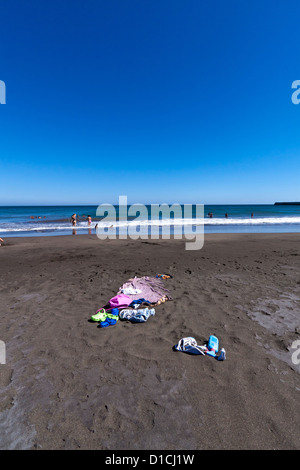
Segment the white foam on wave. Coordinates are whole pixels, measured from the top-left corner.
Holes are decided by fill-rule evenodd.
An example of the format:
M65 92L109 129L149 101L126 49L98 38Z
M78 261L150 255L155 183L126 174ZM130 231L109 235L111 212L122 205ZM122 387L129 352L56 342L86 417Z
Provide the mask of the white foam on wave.
M260 217L258 218L213 218L205 219L205 224L210 225L248 225L277 224L300 224L300 217Z
M42 223L44 222L36 223L28 222L24 223L0 224L0 233L7 232L20 232L43 231L62 231L76 229L86 229L93 228L95 224L90 226L85 222L79 223L74 227L69 223Z
M107 222L99 223L99 226L104 227L112 227L139 226L180 226L213 225L253 225L296 224L300 224L300 217L280 217L282 218L274 217L260 218L203 218L193 218L154 220L142 220L137 219L130 221L125 221Z
M176 227L185 226L194 226L201 225L218 226L222 225L227 226L235 225L240 226L277 225L300 224L300 217L262 217L258 218L190 218L154 220L141 220L137 218L133 220L117 221L109 221L101 222L93 221L91 226L88 226L87 222L80 222L74 227L69 223L58 222L56 223L34 222L12 223L0 224L0 233L17 232L35 232L62 231L95 229L96 222L101 228L120 227L134 227L139 226L143 227L152 226L172 226Z

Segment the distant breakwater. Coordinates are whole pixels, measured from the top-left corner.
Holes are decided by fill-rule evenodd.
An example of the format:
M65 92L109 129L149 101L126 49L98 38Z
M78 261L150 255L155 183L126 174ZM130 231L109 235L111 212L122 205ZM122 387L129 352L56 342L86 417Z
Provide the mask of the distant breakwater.
M300 205L300 202L275 202L274 206L275 205Z

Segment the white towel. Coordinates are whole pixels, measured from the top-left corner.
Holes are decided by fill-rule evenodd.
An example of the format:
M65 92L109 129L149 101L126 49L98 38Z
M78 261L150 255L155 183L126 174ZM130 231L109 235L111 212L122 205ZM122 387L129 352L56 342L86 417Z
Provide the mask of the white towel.
M129 287L121 289L121 291L123 294L130 295L138 294L142 292L140 289L136 289L132 287Z
M199 346L196 341L195 338L191 337L185 337L187 338L182 338L174 347L176 350L186 352L190 354L198 354L204 355L208 347L204 346Z

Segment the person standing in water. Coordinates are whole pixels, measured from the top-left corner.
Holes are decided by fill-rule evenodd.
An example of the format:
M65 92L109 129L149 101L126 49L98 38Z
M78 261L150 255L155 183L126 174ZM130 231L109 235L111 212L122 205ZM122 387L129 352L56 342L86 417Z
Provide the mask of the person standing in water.
M76 216L76 214L73 214L71 217L71 221L73 226L76 226L77 221Z

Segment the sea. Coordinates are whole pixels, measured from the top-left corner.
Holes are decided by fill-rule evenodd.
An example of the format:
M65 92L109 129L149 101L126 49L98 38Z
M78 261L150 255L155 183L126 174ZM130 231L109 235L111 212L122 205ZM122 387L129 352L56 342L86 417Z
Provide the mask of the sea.
M145 205L143 210L137 211L133 205L124 218L124 212L120 221L120 209L118 205L112 206L109 211L99 213L99 205L15 206L0 206L0 237L4 239L5 237L54 236L88 234L96 233L96 224L100 227L116 227L116 233L122 227L123 233L125 228L135 226L137 232L150 234L154 227L161 233L169 227L171 233L193 233L196 226L202 226L204 233L275 233L300 232L300 205L290 204L281 205L273 204L258 204L202 205L202 212L198 210L200 205L190 205L191 212L186 217L185 206L178 204L177 211L171 212L164 209L157 217L153 216L152 205ZM72 227L71 218L72 214L76 214L77 222L76 227ZM92 224L88 225L87 216L92 217Z

